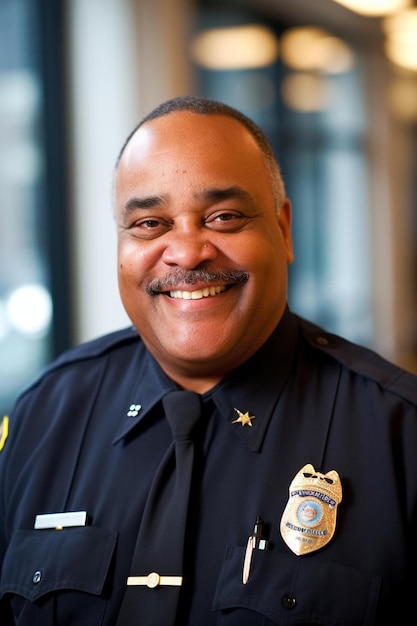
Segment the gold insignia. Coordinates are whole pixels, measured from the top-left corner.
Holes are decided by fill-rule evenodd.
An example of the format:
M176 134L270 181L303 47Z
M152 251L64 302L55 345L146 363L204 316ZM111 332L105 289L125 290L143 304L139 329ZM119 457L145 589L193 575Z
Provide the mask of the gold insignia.
M315 551L321 548L331 540L335 531L337 506L342 501L342 488L338 473L334 469L325 474L317 473L311 464L306 464L296 475L290 485L289 492L289 499L281 519L280 528L282 537L290 549L297 555L301 555Z
M0 425L0 451L2 450L5 444L6 440L8 436L8 426L9 420L8 416L4 416Z
M256 418L254 417L256 416L250 416L248 410L246 413L242 413L242 412L235 408L234 410L238 413L238 417L236 420L232 421L233 425L235 423L241 423L242 427L246 425L248 425L252 428L252 424L251 420Z

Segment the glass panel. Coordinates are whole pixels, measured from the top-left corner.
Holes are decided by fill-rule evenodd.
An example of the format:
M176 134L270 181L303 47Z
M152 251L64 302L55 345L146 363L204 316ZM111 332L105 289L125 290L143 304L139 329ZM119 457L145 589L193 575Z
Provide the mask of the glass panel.
M0 410L6 413L18 393L51 356L52 300L49 287L44 197L44 156L42 140L41 117L43 103L39 65L37 3L30 0L3 0L0 4L0 255Z
M275 33L280 53L275 61L263 67L248 69L213 69L195 59L199 94L226 102L245 113L257 122L269 137L281 166L288 193L293 205L293 236L296 260L290 267L289 303L293 311L332 331L364 344L373 345L371 305L370 246L367 161L366 156L366 120L363 85L364 80L358 50L348 42L336 38L322 30L313 34L320 38L321 63L325 61L324 51L333 50L327 57L328 67L297 68L284 53L284 41L294 29L265 19L262 14L206 8L210 3L201 2L199 20L192 46L206 30L245 24L263 24ZM313 59L313 46L308 44L306 53L300 54L302 44L298 41L294 49L300 63L308 64Z
M296 262L290 268L290 303L297 312L335 332L364 344L373 345L371 314L370 242L368 196L368 176L365 149L365 116L361 100L361 75L356 66L351 71L339 76L326 78L332 93L332 101L324 111L313 113L298 112L287 108L282 116L285 129L285 147L281 151L288 193L293 203L293 232Z

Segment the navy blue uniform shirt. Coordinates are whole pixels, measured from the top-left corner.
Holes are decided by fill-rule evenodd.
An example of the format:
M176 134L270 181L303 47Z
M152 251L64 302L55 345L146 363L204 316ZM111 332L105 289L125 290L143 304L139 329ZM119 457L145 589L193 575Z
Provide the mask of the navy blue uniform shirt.
M369 351L329 334L286 311L274 334L254 356L203 397L205 409L196 437L196 463L186 544L184 580L178 623L182 626L260 626L308 624L331 626L360 626L407 623L414 612L416 583L417 425L417 379ZM132 327L80 346L63 355L20 397L10 417L9 436L0 455L0 558L2 562L0 618L1 626L115 626L126 585L141 516L153 476L171 440L160 398L177 386L162 372ZM297 556L281 538L280 523L293 478L307 462L323 474L336 469L344 489L333 538L320 550ZM34 530L36 514L87 510L88 525L60 530ZM268 548L253 552L249 580L243 585L242 572L246 544L258 515L264 520ZM252 426L236 422L237 410L250 416Z

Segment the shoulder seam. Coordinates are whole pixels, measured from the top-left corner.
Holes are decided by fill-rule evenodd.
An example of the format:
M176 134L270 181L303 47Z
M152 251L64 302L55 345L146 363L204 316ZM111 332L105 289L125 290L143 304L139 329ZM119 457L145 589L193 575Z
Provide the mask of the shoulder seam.
M298 317L303 335L310 346L335 360L343 367L360 376L372 381L388 392L396 395L416 405L417 401L417 377L413 374L386 359L371 349L352 342L337 335L331 333L303 319Z
M97 338L80 344L70 348L64 352L46 366L32 382L28 384L19 395L19 397L24 395L39 384L49 375L71 365L98 358L103 357L111 351L118 348L141 340L135 328L132 326Z

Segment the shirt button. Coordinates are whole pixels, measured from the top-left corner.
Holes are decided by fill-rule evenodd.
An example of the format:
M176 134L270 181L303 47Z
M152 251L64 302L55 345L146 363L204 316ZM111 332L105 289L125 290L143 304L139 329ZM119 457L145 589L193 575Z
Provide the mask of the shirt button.
M296 600L294 596L291 594L287 594L289 595L285 595L282 599L282 604L285 608L290 609L291 609L295 608L296 604Z
M329 340L326 338L322 336L318 336L316 340L317 344L322 346L326 346L329 344Z
M41 581L42 575L41 571L38 570L34 572L32 579L33 583L37 584L38 583Z

